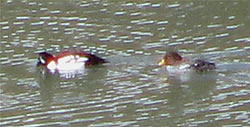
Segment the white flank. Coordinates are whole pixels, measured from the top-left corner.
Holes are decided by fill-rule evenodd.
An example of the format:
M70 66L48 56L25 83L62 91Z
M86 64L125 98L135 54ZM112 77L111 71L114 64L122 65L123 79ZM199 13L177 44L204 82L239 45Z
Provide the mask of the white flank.
M188 64L184 64L180 66L179 69L182 70L186 70L191 66Z
M190 80L191 75L192 71L190 68L190 65L188 64L182 64L178 66L167 66L166 69L169 75L172 76L176 77L178 79L183 82Z
M85 65L85 63L88 59L87 57L83 57L71 55L70 56L66 56L59 59L58 58L58 63L56 67L56 69L63 71L69 71L81 69L84 69Z
M176 73L188 71L190 66L189 64L181 64L183 65L175 66L168 66L167 65L166 70L171 73Z
M57 67L56 63L54 62L56 61L51 61L47 66L48 69L51 70L55 70Z

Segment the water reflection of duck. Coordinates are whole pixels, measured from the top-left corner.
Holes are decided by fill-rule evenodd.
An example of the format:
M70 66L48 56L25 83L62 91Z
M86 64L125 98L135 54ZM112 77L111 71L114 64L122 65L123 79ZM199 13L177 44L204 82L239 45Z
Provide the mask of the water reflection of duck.
M72 71L85 68L85 66L87 66L99 64L106 63L107 61L95 55L90 54L80 51L64 51L55 56L52 55L46 52L39 53L38 57L38 61L37 65L40 66L40 65L44 66L48 69L53 72L58 71Z
M42 69L41 69L43 72L42 76L37 70L37 72L39 76L37 76L37 82L40 86L39 91L41 100L43 104L43 105L60 104L64 104L62 105L69 104L69 102L71 102L80 103L87 100L89 96L87 95L91 95L97 92L96 90L101 89L103 89L103 84L105 84L105 78L107 74L107 68L98 67L94 67L94 68L84 70L84 74L78 74L73 78L69 78L65 79L61 74L57 75L58 74L52 74Z
M164 56L159 62L158 65L162 66L165 65L168 72L176 72L185 71L194 70L200 72L202 72L215 69L216 68L215 64L204 60L199 59L195 60L194 61L186 58L181 57L177 52L171 51L172 52L167 52Z
M215 89L217 80L217 73L215 72L211 72L204 75L202 75L198 73L193 73L190 78L189 80L184 82L176 79L176 77L168 77L168 79L164 82L169 84L168 89L166 96L166 98L168 101L168 108L172 110L170 111L172 116L180 117L184 114L190 111L195 111L199 112L200 111L199 107L206 102L202 103L200 102L210 99L211 95L210 96L211 92Z

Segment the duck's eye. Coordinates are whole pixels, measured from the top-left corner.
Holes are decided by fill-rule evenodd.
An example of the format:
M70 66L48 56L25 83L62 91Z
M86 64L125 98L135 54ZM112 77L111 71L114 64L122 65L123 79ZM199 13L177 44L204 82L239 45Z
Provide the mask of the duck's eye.
M47 62L42 58L44 57L40 57L38 58L41 63L44 64Z

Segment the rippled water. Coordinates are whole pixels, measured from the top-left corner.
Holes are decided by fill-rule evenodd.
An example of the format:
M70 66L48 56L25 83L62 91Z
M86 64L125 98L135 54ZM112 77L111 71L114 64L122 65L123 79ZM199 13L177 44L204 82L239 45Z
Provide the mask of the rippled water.
M36 1L20 0L22 1L4 0L0 2L0 33L0 126L87 126L91 127L102 126L223 126L249 126L250 82L250 13L248 0L234 1L209 1L204 0L196 1L167 1L163 0L151 1L143 1L139 0L129 1L93 0L79 1L56 1L52 0ZM42 68L36 68L37 53L43 51L54 53L65 50L82 50L105 58L111 62L101 66L88 68L84 73L69 78L65 75L51 74ZM181 76L168 76L164 69L156 66L156 62L161 58L165 51L174 49L188 57L196 57L206 59L217 63L217 71L208 73L189 75L188 79L183 80Z

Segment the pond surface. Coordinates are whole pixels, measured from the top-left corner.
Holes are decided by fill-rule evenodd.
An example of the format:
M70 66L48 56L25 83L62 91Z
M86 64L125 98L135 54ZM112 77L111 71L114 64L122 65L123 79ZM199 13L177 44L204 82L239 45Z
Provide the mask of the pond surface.
M108 126L211 126L239 127L250 125L250 37L250 4L249 0L233 1L211 1L203 0L195 1L169 0L156 0L151 2L143 0L124 1L106 0L67 1L45 0L40 1L30 0L21 0L17 1L3 0L0 3L0 33L0 126L87 126L91 127ZM45 69L36 67L37 53L44 51L55 53L66 50L79 50L95 54L106 59L111 62L100 66L88 68L82 73L78 75L62 75L48 73ZM167 50L177 50L186 57L201 58L215 62L217 66L216 71L202 74L192 74L186 81L178 76L168 76L164 69L157 66L157 62Z

